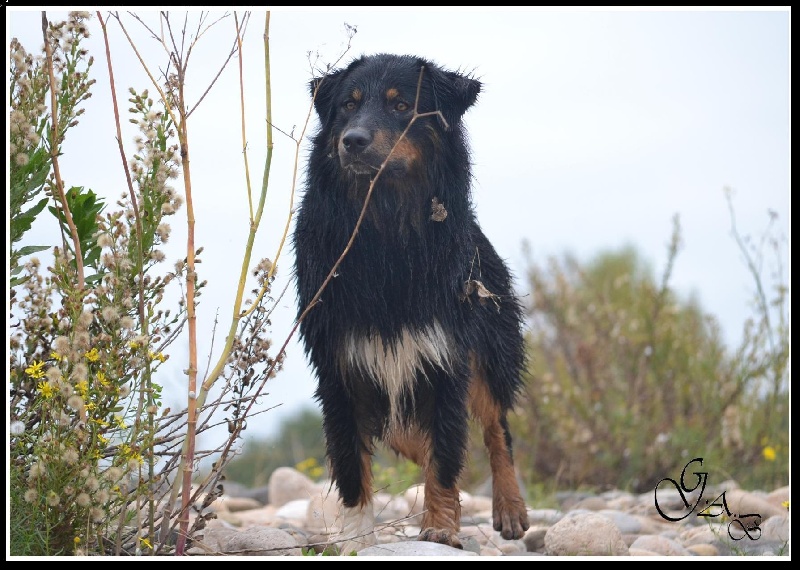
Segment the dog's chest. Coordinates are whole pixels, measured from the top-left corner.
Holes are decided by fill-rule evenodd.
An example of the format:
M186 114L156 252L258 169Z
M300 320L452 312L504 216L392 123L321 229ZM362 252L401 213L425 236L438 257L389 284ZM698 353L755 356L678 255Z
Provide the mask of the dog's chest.
M399 411L401 399L405 396L413 398L415 382L429 380L426 370L436 369L449 370L453 359L453 340L437 321L427 326L414 329L404 327L396 338L387 342L378 334L361 335L350 332L345 338L343 350L344 367L349 370L355 370L369 378L388 395L393 417Z

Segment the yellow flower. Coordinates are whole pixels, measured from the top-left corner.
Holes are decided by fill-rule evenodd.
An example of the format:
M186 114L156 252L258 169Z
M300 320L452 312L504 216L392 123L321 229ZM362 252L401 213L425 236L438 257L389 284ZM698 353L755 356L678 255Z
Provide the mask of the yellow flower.
M98 361L100 357L99 352L97 348L92 348L92 349L84 354L85 357L91 362L96 362Z
M790 505L790 501L787 500L782 502L782 506L787 509L788 512Z
M317 461L313 456L307 459L300 462L296 464L295 468L299 471L305 473L317 465Z
M84 379L77 383L75 387L83 398L86 399L89 390L88 381Z
M158 360L162 363L166 361L166 358L162 352L156 353L151 352L153 351L148 351L148 355L151 360Z
M134 350L138 349L140 345L138 342L134 341L130 341L129 344L130 348L133 350Z
M114 420L118 427L122 428L120 429L124 429L127 427L122 416L118 415L114 415Z
M127 444L123 443L120 447L120 455L124 460L128 461L132 459L138 462L139 464L143 464L143 459L140 453L132 448Z
M75 545L77 546L81 541L80 537L79 536L75 536L73 540Z
M153 547L152 546L148 538L139 538L139 540L144 547L152 550Z
M104 387L109 387L110 383L103 371L99 371L96 375L96 378L100 384Z
M51 351L50 356L52 358L58 361L61 361L62 357L60 354L55 351Z
M775 461L776 459L776 450L771 446L766 446L763 450L763 455L766 461Z
M46 375L42 369L44 365L44 361L34 361L30 366L25 369L25 371L31 378L36 379L41 379Z
M100 443L105 445L108 441L109 440L102 435L101 434L97 434L97 439L98 439Z
M52 385L45 381L43 381L38 383L37 387L37 391L46 399L52 397L54 393L54 389Z

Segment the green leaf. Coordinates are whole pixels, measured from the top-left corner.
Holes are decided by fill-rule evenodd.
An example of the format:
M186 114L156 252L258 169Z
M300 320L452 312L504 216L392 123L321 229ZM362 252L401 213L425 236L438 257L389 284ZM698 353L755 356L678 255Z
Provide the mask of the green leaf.
M22 238L23 234L29 230L36 217L44 208L49 199L45 198L38 202L32 207L24 212L11 215L10 223L10 231L11 243L16 243Z
M95 234L97 230L97 217L105 207L105 203L91 190L84 191L84 187L72 187L65 194L65 199L72 216L80 244L83 262L84 266L97 267L101 251L96 242ZM66 233L70 232L63 210L53 206L48 206L49 211L58 219Z
M50 246L25 246L16 251L19 256L23 256L32 254L41 251L49 249Z
M10 203L12 214L18 213L26 202L31 201L43 187L50 169L50 157L44 148L40 147L28 155L27 163L18 166L15 162L11 162L10 175Z
M11 288L13 288L23 284L30 279L30 275L26 275L22 277L17 277L10 279L9 283ZM19 267L15 269L21 269L21 267Z
M92 285L98 282L102 279L103 275L99 273L97 273L90 276L86 277L85 278L85 283L88 285ZM87 263L87 265L91 265L89 264Z

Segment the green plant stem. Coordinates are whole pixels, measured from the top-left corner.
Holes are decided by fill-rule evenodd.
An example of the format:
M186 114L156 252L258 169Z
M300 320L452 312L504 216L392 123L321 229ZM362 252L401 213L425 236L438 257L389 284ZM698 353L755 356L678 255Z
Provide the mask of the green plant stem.
M187 314L189 341L189 355L187 409L187 431L182 462L183 483L182 488L182 502L180 516L180 526L176 546L176 556L183 556L187 537L189 518L189 509L196 437L198 399L196 390L197 376L197 323L195 307L195 290L197 277L195 267L195 221L193 209L187 122L184 90L185 68L179 68L179 112L181 121L178 125L179 140L186 198L187 218Z
M199 406L204 405L208 392L223 371L234 342L240 321L246 314L241 310L246 282L252 256L252 250L265 205L269 182L273 149L271 92L269 48L269 26L270 12L268 11L265 18L264 44L265 54L266 98L267 130L267 151L262 180L262 186L258 205L255 214L252 218L239 278L231 322L221 355L216 364L203 383L199 397ZM243 102L243 75L240 66L240 87ZM243 119L242 133L243 137L243 146L247 145ZM258 304L257 300L253 304L253 308ZM241 110L244 118L244 105ZM242 56L240 51L240 61Z

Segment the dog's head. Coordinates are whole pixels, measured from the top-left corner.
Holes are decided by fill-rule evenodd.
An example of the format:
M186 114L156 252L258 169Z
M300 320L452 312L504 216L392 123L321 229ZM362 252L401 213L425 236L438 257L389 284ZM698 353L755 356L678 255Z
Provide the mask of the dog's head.
M422 165L425 153L436 152L440 136L461 136L461 119L465 111L475 103L481 87L480 81L461 73L446 70L425 59L403 55L379 54L358 58L347 67L311 81L310 88L322 126L317 142L330 146L327 151L331 158L337 158L342 168L356 175L374 175L385 160L388 173L407 173ZM442 114L418 118L404 137L400 137L415 115L434 112Z

